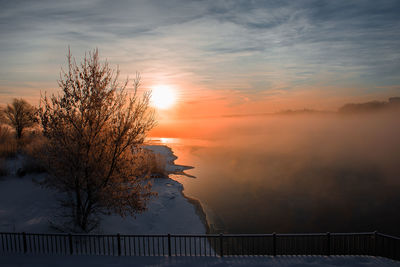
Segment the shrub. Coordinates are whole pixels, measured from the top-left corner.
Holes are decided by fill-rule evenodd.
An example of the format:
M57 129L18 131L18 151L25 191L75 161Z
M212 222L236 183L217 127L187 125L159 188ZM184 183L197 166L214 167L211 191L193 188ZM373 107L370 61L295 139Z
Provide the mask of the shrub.
M136 168L138 169L138 173L143 176L147 175L153 178L159 178L167 176L167 173L165 168L166 164L166 161L164 156L158 153L156 153L151 150L141 147L136 149L135 154L137 158L137 162L138 162L142 163Z
M33 157L29 155L25 155L23 160L22 167L17 170L17 176L22 177L26 175L33 174L38 174L46 172L46 169L43 163L35 157Z
M148 160L149 171L152 177L164 177L168 176L168 174L166 170L166 160L164 156L162 154L153 152L154 151L149 151Z
M17 142L13 136L12 132L11 132L9 127L4 125L0 125L0 158L12 158L16 156L17 150Z

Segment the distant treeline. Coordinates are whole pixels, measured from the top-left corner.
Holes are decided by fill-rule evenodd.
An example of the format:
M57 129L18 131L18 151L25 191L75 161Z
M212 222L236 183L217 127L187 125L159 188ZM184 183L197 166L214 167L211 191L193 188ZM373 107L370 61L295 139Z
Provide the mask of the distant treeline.
M281 111L276 113L276 114L283 115L295 115L312 114L322 114L333 113L329 111L316 110L312 109L304 108L305 109L300 109L292 110L290 109Z
M352 103L346 104L339 109L338 112L341 113L353 113L368 112L372 112L384 110L393 110L395 109L400 110L400 97L392 97L385 101L373 101L361 103Z
M350 103L346 104L339 108L337 112L342 114L363 113L367 112L388 111L394 111L392 110L400 111L400 97L392 97L385 101L372 101L360 103ZM313 114L322 114L333 113L335 112L317 110L305 108L304 109L290 110L283 110L274 114L287 115L292 115Z

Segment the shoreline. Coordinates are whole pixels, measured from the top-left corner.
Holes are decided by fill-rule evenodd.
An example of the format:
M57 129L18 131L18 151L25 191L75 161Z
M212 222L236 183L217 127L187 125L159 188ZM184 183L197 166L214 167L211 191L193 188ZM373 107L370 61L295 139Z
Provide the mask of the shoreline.
M187 176L192 177L189 175L184 173L184 170L195 168L191 166L187 166L179 165L175 164L175 160L179 158L176 156L171 148L165 145L162 146L164 146L168 149L173 157L173 160L170 162L167 161L167 164L169 164L173 166L180 167L182 168L182 170L173 172L167 172L168 174L167 175L168 179L174 180L182 185L182 187L180 191L182 195L188 202L194 206L196 215L197 215L202 223L205 227L206 231L206 234L210 234L210 228L209 224L207 220L207 216L201 203L199 200L188 196L184 194L184 188L183 184L176 180L170 177L170 174L173 174Z
M184 189L182 184L182 188L181 193L184 198L187 199L188 202L194 206L196 215L197 215L204 226L205 226L206 230L206 234L210 234L210 228L209 223L208 223L206 214L200 201L196 199L185 195L183 192ZM179 182L169 177L168 178L173 180L179 183Z
M178 158L170 147L164 144L155 144L153 145L147 145L147 147L151 149L155 153L161 154L165 156L166 164L165 169L167 174L166 178L174 181L180 184L181 186L180 192L187 201L194 206L195 212L204 226L207 234L211 234L211 229L208 221L207 216L201 203L199 200L188 196L184 194L184 188L183 184L176 180L170 177L171 174L186 176L196 178L184 172L186 170L194 168L195 167L175 164L175 160ZM155 147L163 148L164 151L158 151Z

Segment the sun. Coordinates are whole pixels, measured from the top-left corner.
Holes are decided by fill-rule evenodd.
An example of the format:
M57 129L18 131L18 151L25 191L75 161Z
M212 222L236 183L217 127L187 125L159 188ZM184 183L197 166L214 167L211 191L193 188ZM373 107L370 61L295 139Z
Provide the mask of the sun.
M157 85L150 88L152 89L151 96L151 105L159 109L168 109L172 107L175 104L176 100L176 92L170 86L164 85Z

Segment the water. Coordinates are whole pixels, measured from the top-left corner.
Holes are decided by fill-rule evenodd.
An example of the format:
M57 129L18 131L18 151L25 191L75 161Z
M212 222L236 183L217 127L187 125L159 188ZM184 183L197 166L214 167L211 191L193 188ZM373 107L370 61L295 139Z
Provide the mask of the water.
M205 211L212 232L240 233L303 232L344 232L377 231L400 236L400 170L400 142L398 137L400 133L397 116L385 115L342 118L335 115L252 118L244 120L235 118L221 120L221 130L211 135L195 139L161 139L161 143L170 146L178 157L176 164L194 166L187 173L195 178L179 175L171 176L184 185L184 194L200 201Z

